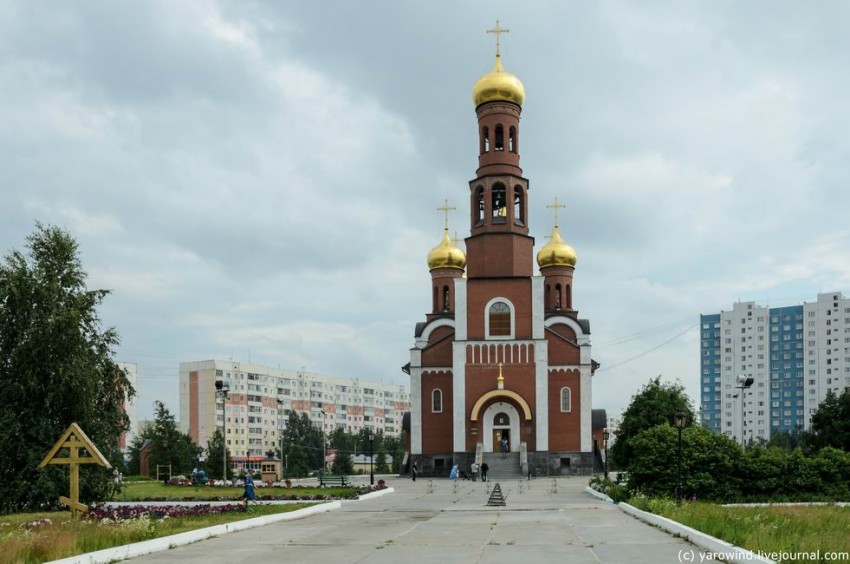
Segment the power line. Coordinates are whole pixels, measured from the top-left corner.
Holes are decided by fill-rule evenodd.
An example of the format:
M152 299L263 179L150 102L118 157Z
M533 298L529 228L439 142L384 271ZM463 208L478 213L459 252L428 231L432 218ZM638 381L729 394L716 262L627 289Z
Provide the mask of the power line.
M655 351L675 340L699 325L699 321L690 325L681 332L667 340L631 358L607 367L601 368L596 372L601 372L605 370L609 370L623 365L629 363Z

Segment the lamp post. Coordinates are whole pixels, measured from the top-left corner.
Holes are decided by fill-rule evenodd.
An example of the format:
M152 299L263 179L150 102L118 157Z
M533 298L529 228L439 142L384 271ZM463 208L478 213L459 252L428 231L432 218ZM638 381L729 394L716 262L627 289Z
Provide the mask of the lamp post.
M687 416L684 412L680 411L675 413L674 418L674 424L678 431L678 446L677 469L677 484L676 493L677 503L681 503L682 495L682 432L687 423Z
M370 485L374 485L374 471L373 464L374 460L373 447L374 431L370 428L367 429L370 447Z
M230 388L229 382L225 380L216 380L215 382L216 394L222 399L222 427L223 471L223 481L226 485L227 469L227 464L226 460L227 456L226 435L226 402Z
M283 408L284 400L277 398L278 410L279 432L280 438L280 442L281 468L282 468L281 475L281 481L285 476L285 474L288 469L285 461L287 458L284 454L284 427L281 421L281 415Z
M327 457L326 451L327 443L325 433L325 419L326 413L323 407L321 411L322 415L322 422L321 426L322 436L323 449L322 470L322 474L324 474L326 469Z
M734 387L740 390L741 401L742 405L741 434L741 445L743 446L745 442L745 390L750 388L754 382L754 377L747 377L743 375L739 375L737 378L738 385Z
M607 451L609 437L610 435L607 427L603 432L602 437L603 435L603 440L605 456L604 463L604 477L607 481L608 477Z

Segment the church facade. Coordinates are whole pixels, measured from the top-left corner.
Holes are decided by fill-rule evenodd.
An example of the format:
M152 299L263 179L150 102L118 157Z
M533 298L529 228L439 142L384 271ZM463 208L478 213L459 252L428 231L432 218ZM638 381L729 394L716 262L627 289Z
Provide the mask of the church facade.
M593 471L594 451L591 416L592 396L591 378L597 365L591 358L589 321L580 319L572 298L576 252L560 236L555 205L555 223L550 240L535 256L539 272L535 275L534 239L529 235L529 182L520 167L520 121L525 89L518 78L504 70L498 49L494 69L479 79L473 91L478 133L478 169L469 186L469 230L465 253L451 241L446 223L442 240L427 256L432 282L432 306L424 321L417 324L409 365L411 400L409 432L410 459L422 475L446 475L454 463L463 470L508 451L515 475L549 475L588 474Z

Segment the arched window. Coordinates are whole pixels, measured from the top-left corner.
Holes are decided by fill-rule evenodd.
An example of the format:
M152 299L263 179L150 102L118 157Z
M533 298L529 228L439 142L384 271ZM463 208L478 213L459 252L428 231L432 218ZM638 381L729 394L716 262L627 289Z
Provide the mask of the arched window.
M490 148L489 133L489 127L483 127L481 132L480 147L480 152L485 153L489 152Z
M450 308L450 300L449 302L450 295L448 286L443 286L443 311L448 312Z
M562 302L561 293L561 283L555 285L555 295L554 304L553 308L560 311Z
M505 302L497 301L490 306L488 316L489 336L511 336L511 311L509 306Z
M569 387L563 387L560 392L561 412L567 413L571 412L571 391Z
M568 283L565 286L565 305L567 309L572 309L571 300L571 287Z
M523 191L521 186L515 186L514 193L514 223L520 225L524 225L523 198Z
M516 129L513 125L509 129L509 151L513 153L517 152Z
M492 213L493 223L505 223L507 214L506 201L506 189L504 185L500 184L495 184L492 189Z
M547 310L551 308L552 301L551 292L551 287L548 283L545 287L545 309L548 309Z
M484 188L480 186L476 188L476 207L473 209L477 209L476 225L482 225L484 222L485 211L484 198Z
M438 287L434 285L433 290L433 304L432 311L437 312L438 310Z
M434 389L432 392L432 413L442 413L443 409L442 395L442 391L439 389Z
M504 151L504 137L503 126L500 124L495 127L495 135L494 150L498 152Z

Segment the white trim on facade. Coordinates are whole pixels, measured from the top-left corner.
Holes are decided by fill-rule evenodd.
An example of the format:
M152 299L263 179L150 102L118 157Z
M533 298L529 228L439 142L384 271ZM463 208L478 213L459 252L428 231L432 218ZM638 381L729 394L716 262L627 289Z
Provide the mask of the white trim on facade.
M550 327L554 325L561 324L566 325L574 331L576 335L576 341L579 346L589 345L589 335L586 335L580 324L573 318L566 316L554 316L546 319L545 324L546 327Z
M580 419L581 423L580 427L581 431L580 442L580 446L581 452L592 452L592 393L591 370L590 365L582 365L580 371Z
M421 401L421 392L422 388L421 381L422 368L411 366L410 383L410 392L411 434L411 454L422 454L422 424Z
M548 384L549 380L548 375L548 347L545 338L535 342L535 415L536 451L549 451L549 437Z
M544 323L545 319L544 303L545 299L545 279L541 276L531 277L532 297L531 305L532 307L532 339L543 339L545 331Z
M453 388L452 392L453 412L453 448L454 452L466 452L466 420L465 397L465 371L466 345L464 342L453 342Z
M417 348L421 349L427 346L431 333L438 328L446 326L455 328L455 321L450 318L438 318L429 323L423 330L421 335L417 338L415 343Z
M467 339L467 280L464 278L454 278L455 288L455 341L462 341Z

